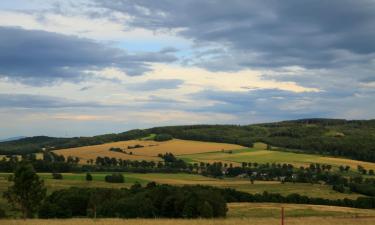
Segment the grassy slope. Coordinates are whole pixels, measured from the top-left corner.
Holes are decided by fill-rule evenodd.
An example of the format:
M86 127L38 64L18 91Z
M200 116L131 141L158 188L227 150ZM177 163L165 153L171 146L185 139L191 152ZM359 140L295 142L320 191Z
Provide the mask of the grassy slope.
M272 163L288 163L298 167L299 166L307 166L311 163L329 164L337 168L341 165L347 165L351 167L352 171L356 170L358 165L362 165L366 169L375 169L375 163L361 161L349 159L334 157L323 156L314 154L297 153L291 152L280 151L270 150L266 150L266 145L262 143L256 143L253 148L249 148L232 151L231 152L225 151L210 152L206 153L190 154L180 156L180 158L190 163L195 162L217 162L219 161L229 163L239 164L243 162Z
M53 151L66 157L71 156L78 157L81 159L80 163L85 163L89 159L95 160L97 156L105 157L104 156L124 159L135 160L160 161L161 159L156 155L160 154L164 154L169 151L175 155L181 155L191 153L200 153L224 150L234 150L244 148L243 146L231 144L218 143L183 140L174 139L169 141L159 142L148 140L134 140L115 142L97 145L57 150ZM128 152L132 152L132 155L111 151L108 150L113 147L120 148ZM129 146L134 146L137 145L141 145L145 147L128 149Z
M315 155L310 154L298 153L264 150L260 150L249 148L250 149L234 151L230 154L225 152L216 152L195 154L185 155L179 158L183 159L188 162L211 162L218 161L230 163L252 162L263 163L288 163L292 164L296 166L307 166L311 163L329 164L333 166L337 167L341 165L349 165L352 169L356 169L358 165L362 165L367 169L375 169L375 163L365 162L361 161L342 158L329 157L325 156Z
M51 179L51 174L40 174L44 179L49 192L59 189L74 186L97 187L114 187L112 188L128 187L137 182L144 184L153 181L160 183L176 185L195 185L193 184L210 185L220 187L228 187L251 193L261 193L264 191L286 195L293 193L297 193L314 197L319 197L332 199L353 198L360 196L356 194L346 194L333 191L330 186L326 185L310 184L305 184L299 183L295 184L289 183L281 184L278 182L270 181L257 181L252 185L247 179L237 178L214 179L198 175L188 174L164 174L154 173L150 174L130 173L124 173L125 179L125 183L121 184L113 184L104 182L105 173L92 173L94 180L90 182L85 181L85 174L63 174L64 180L57 180ZM9 184L9 183L6 179L7 174L0 174L0 192L4 192Z

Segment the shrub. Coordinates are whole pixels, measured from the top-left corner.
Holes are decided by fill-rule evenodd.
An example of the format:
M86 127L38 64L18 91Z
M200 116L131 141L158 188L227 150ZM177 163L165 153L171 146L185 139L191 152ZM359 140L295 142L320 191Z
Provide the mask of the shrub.
M124 176L120 173L114 173L111 175L106 175L105 177L105 181L111 183L124 183Z
M92 181L93 179L91 174L89 173L87 173L86 176L86 181Z
M63 179L63 177L61 173L52 173L52 178L55 179L59 179L59 180Z
M124 151L120 148L112 147L108 150L111 151L118 152L122 152Z
M1 208L0 209L0 218L5 218L6 216L5 210Z

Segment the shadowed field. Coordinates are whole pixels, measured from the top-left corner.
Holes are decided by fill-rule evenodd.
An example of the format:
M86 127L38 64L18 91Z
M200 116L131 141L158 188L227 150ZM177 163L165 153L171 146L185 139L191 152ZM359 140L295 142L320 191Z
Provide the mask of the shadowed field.
M0 220L0 225L77 225L75 224L84 225L279 225L281 220L274 218L246 218L244 219L218 219L212 220L196 219L188 220L174 219L170 220L166 219L131 219L127 220L117 219L99 219L95 220L89 219L45 220L34 219L28 220ZM371 218L343 218L310 217L306 218L287 218L285 222L289 225L364 225L372 225L375 223L375 219Z

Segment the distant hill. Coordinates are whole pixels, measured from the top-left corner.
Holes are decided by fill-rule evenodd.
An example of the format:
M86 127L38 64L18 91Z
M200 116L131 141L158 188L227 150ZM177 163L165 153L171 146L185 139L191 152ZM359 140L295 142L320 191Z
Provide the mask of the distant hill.
M90 137L63 138L39 137L26 138L19 140L0 143L0 154L23 154L41 151L43 148L48 149L58 149L91 145L142 138L151 134L169 134L176 138L190 140L208 141L237 144L244 146L251 146L256 142L263 142L273 146L290 149L298 150L303 152L337 156L344 157L366 161L375 162L375 120L352 120L311 118L313 119L306 119L239 126L240 125L198 125L178 126L158 127L142 130L133 130L117 134L109 134Z
M16 137L12 137L4 139L0 139L0 142L4 142L11 141L19 140L27 137L25 136L18 136Z

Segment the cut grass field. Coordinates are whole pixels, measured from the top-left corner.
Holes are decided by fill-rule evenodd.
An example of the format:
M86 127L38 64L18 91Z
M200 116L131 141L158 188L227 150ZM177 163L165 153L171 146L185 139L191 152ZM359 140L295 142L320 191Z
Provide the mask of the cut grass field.
M161 159L156 155L160 154L164 154L169 151L175 155L193 154L198 153L212 152L224 150L231 150L242 149L245 147L238 145L221 143L207 142L194 141L174 139L169 141L162 142L158 142L151 140L144 140L135 140L115 142L98 145L89 146L57 150L53 151L57 154L64 155L64 157L72 156L81 158L80 163L86 163L90 159L95 160L98 156L102 157L106 156L124 159L135 160L160 161ZM109 151L111 147L124 149L127 153L132 152L132 155L119 152ZM128 149L128 146L134 146L137 145L141 145L145 147Z
M348 165L352 169L356 170L358 165L362 165L365 169L371 169L375 170L375 163L361 161L342 158L331 157L309 154L289 152L272 150L266 150L258 147L256 148L251 148L235 150L230 153L226 151L209 152L205 153L192 154L180 156L180 158L189 162L219 162L238 164L244 162L271 163L287 163L292 164L295 166L307 166L311 163L329 164L335 167L342 165Z

